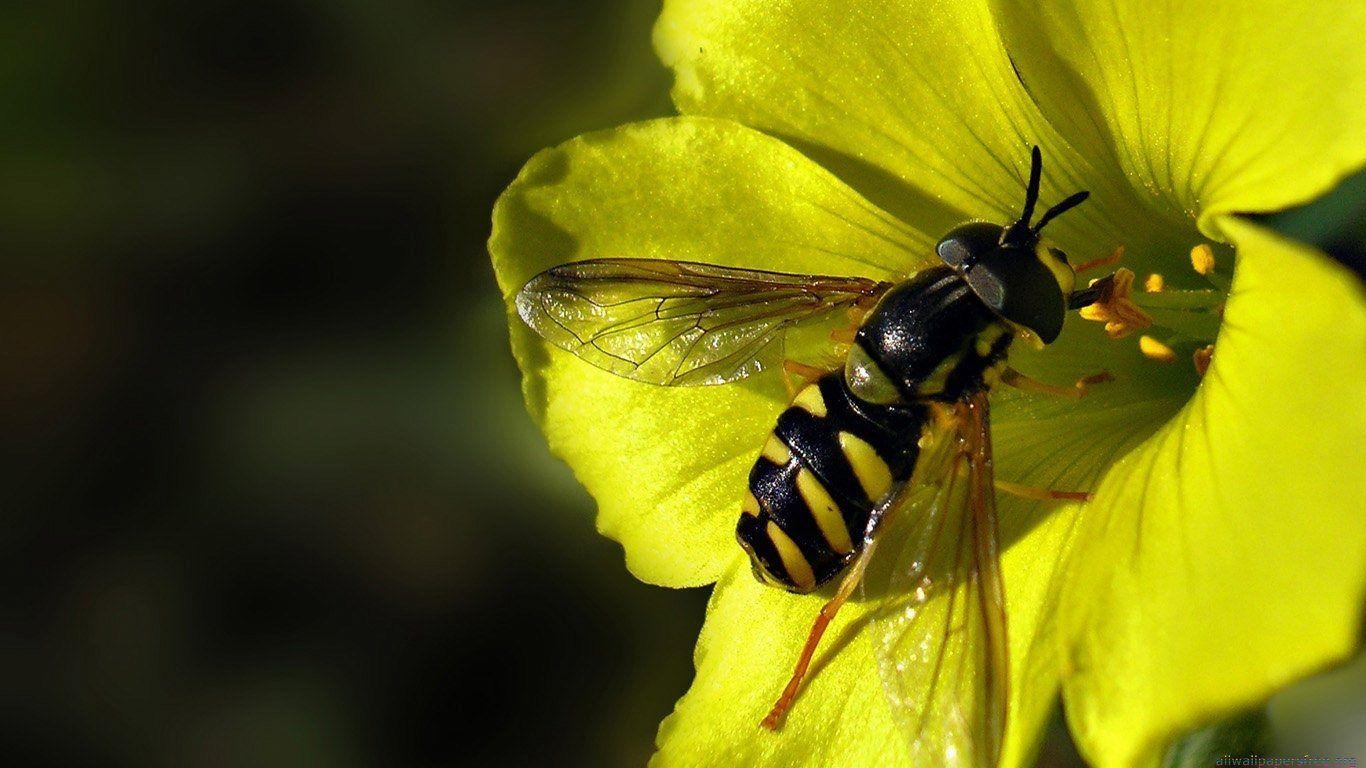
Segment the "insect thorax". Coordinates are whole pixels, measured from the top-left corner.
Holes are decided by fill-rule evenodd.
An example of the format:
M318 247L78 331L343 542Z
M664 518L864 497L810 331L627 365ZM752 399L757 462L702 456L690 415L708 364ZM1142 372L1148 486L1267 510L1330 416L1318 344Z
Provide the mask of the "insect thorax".
M851 391L862 400L881 404L907 403L927 399L954 401L986 385L983 378L989 378L1004 359L1014 331L979 299L959 274L948 267L936 267L890 289L865 319L858 332L845 367L845 380Z

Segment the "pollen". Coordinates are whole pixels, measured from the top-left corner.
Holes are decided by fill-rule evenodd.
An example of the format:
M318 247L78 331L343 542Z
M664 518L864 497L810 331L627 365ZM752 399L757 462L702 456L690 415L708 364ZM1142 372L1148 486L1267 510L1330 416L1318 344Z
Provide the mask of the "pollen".
M1089 306L1083 308L1078 312L1083 319L1104 323L1106 333L1113 339L1121 339L1138 330L1151 326L1153 322L1153 318L1131 300L1135 274L1127 268L1120 268L1115 272L1110 288L1100 300Z
M1211 363L1215 348L1213 343L1204 347L1196 349L1193 355L1193 363L1198 375L1204 376L1208 369Z
M1207 276L1213 273L1215 269L1215 256L1212 248L1209 244L1203 243L1192 248L1190 253L1191 263L1194 270L1203 276Z
M1163 291L1165 287L1165 279L1160 273L1152 273L1145 279L1144 286L1145 293L1159 293Z
M1176 358L1176 354L1169 346L1148 335L1142 335L1139 339L1139 348L1143 355L1153 360L1164 363L1172 363Z

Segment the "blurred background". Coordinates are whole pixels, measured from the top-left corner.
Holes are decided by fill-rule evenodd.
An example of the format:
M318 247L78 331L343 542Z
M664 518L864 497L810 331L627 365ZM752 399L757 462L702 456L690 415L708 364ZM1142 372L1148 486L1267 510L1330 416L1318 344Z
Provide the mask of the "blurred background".
M0 126L0 428L3 440L0 570L0 761L7 765L520 765L549 754L570 765L642 765L659 721L686 686L706 594L648 588L625 573L618 546L594 533L591 501L549 452L525 413L485 247L493 201L533 151L582 132L668 111L667 77L649 49L654 3L519 0L496 2L157 1L9 4L0 13Z
M643 765L658 723L686 687L707 592L648 588L626 574L618 546L594 533L591 501L547 450L524 411L485 247L492 202L533 151L585 131L670 112L667 76L648 46L656 3L625 0L506 0L499 2L247 0L7 4L0 12L0 443L0 753L6 766L276 766ZM1063 736L1044 749L1048 766L1076 763Z

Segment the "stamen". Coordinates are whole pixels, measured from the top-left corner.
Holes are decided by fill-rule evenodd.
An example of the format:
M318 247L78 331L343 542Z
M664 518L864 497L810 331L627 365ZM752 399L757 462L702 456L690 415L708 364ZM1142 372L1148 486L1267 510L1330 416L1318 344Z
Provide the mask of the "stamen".
M1143 355L1153 360L1164 363L1172 363L1176 358L1176 354L1169 346L1148 335L1142 335L1139 339L1139 348Z
M1079 274L1101 267L1112 265L1118 263L1123 257L1125 250L1124 246L1120 244L1111 254L1107 256L1080 264L1075 267L1074 271Z
M1211 363L1215 348L1213 343L1202 348L1196 349L1193 355L1193 363L1198 375L1203 377L1207 371Z
M1153 318L1130 299L1135 275L1130 269L1122 268L1115 272L1108 291L1096 302L1079 310L1079 314L1083 319L1104 323L1106 333L1113 339L1121 339L1138 330L1149 327L1153 324Z
M1209 244L1203 243L1191 248L1190 257L1192 266L1196 272L1203 276L1209 276L1215 271L1215 256L1212 248Z
M1216 286L1212 289L1173 289L1167 285L1163 275L1154 272L1145 280L1145 292L1133 296L1133 301L1152 318L1152 325L1161 330L1158 335L1165 339L1179 338L1203 345L1216 334L1221 317L1222 304L1226 294L1219 275L1211 273L1206 279Z

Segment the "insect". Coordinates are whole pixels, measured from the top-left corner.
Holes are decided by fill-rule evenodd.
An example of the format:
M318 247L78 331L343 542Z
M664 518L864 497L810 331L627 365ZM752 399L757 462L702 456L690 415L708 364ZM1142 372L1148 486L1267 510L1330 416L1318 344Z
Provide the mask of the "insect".
M791 677L762 725L776 731L792 706L827 625L860 585L876 584L888 608L869 619L885 689L924 762L991 766L999 762L1007 697L1006 613L999 563L988 393L996 383L1079 395L1085 380L1068 390L1029 380L1006 364L1009 347L1020 338L1041 347L1057 339L1067 312L1102 299L1110 277L1079 290L1068 257L1040 235L1046 223L1087 199L1088 192L1072 194L1032 222L1043 166L1035 146L1022 214L1008 226L976 221L953 228L935 247L941 263L895 283L856 277L798 275L656 259L599 259L562 264L533 277L515 296L519 315L539 336L601 368L633 380L671 386L726 384L779 364L805 378L760 449L741 497L736 535L761 583L808 594L841 577L810 630ZM846 324L831 334L843 351L843 363L827 371L783 360L785 335L796 327L834 322L843 316ZM895 529L903 550L885 569L868 568L887 531ZM1001 488L1039 498L1087 498L1085 493L1026 489L1001 482Z

